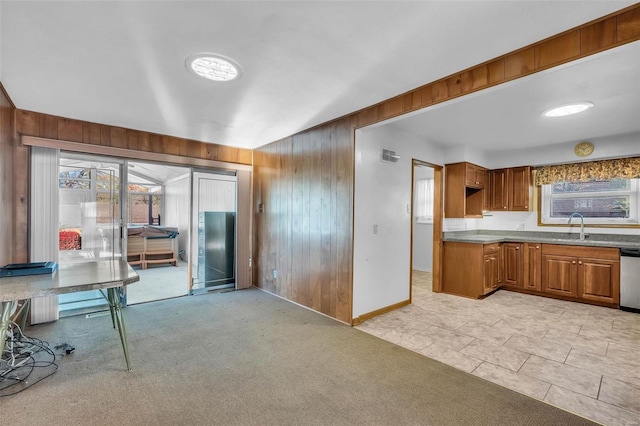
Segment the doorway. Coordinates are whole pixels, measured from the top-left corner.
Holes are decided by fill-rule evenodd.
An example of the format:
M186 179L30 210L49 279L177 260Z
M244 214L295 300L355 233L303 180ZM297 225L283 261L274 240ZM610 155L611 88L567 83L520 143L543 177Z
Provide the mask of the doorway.
M411 244L411 260L410 283L412 297L416 288L431 290L432 282L434 251L435 190L435 169L432 165L414 159L412 163L412 203Z
M193 173L192 245L191 253L192 275L190 293L231 288L235 287L236 281L235 246L236 248L237 184L237 178L235 173L208 173L199 171Z

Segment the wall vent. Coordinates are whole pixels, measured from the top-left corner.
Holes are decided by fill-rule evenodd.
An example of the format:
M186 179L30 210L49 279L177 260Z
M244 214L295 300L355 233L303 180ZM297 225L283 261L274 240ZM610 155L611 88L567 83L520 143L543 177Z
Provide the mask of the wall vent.
M383 148L382 148L380 157L381 161L391 163L397 163L400 158L396 153L396 152L389 149Z

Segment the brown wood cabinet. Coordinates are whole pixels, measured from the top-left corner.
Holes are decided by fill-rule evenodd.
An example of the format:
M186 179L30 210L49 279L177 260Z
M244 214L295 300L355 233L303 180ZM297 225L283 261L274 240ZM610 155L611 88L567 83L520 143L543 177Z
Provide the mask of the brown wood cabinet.
M491 200L490 210L497 211L503 210L504 211L508 210L507 174L505 169L499 169L489 171L490 179L490 202Z
M482 217L482 213L485 202L484 188L488 169L469 163L464 162L445 165L445 198L444 207L445 217L450 218L477 218Z
M523 288L535 291L541 291L541 269L542 265L541 260L541 244L535 243L523 243L524 259L524 277Z
M619 250L614 248L608 248L542 244L542 291L549 294L573 298L581 301L592 302L614 306L619 305L620 288L620 273Z
M577 258L573 256L549 255L543 255L543 267L542 292L570 297L577 297Z
M486 177L487 173L487 169L476 165L471 163L463 163L465 166L465 185L468 187L472 187L482 189L485 187Z
M502 244L502 266L503 270L502 279L502 283L507 286L522 288L524 283L524 256L523 243L516 243L510 242Z
M442 292L472 298L479 298L495 290L500 287L501 267L500 248L501 244L497 243L491 244L485 244L458 242L444 242L443 249Z
M527 166L513 168L492 170L489 172L491 209L495 211L528 211L530 207L531 175L531 168Z
M489 244L483 246L483 261L484 265L483 286L483 296L499 288L501 281L501 244Z

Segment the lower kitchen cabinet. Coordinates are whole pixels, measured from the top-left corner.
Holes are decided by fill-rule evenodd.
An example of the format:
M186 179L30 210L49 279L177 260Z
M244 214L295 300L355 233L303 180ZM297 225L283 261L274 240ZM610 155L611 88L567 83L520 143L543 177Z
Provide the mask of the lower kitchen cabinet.
M543 275L542 282L543 286L542 290L546 293L572 297L577 297L577 258L572 256L550 255L543 255Z
M502 244L502 256L503 262L502 267L503 271L502 278L502 282L505 286L522 288L524 281L524 256L523 243L516 243L510 242Z
M619 250L614 248L607 248L542 244L542 292L565 297L582 301L615 306L619 305L620 285L620 273Z
M493 244L491 245L485 245L483 249L484 272L483 279L483 295L487 294L499 288L501 281L501 248L499 244Z
M457 242L444 242L443 249L442 292L472 298L479 298L499 288L500 284L501 270L500 243L488 244Z
M443 247L442 292L473 298L480 298L502 287L531 294L614 307L618 307L620 292L620 273L619 250L614 248L511 242L487 244L445 241Z
M526 289L536 291L541 291L541 270L542 266L541 251L541 244L537 243L523 243L524 261L524 277L523 288Z

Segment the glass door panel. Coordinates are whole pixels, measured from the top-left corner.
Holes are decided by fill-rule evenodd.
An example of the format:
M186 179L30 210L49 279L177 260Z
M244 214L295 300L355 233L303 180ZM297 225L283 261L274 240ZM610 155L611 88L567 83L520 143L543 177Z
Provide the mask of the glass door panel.
M59 169L59 263L88 262L122 257L120 184L121 168L120 164L61 154ZM60 315L63 316L106 309L107 304L98 290L63 295L59 296L59 305Z

